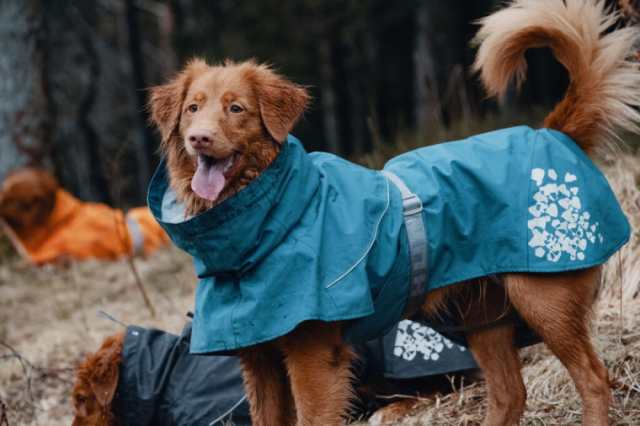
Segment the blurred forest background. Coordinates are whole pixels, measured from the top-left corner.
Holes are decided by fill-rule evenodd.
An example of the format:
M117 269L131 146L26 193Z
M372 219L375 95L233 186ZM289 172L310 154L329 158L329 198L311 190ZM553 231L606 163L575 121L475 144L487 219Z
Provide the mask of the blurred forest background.
M547 52L531 52L529 78L523 94L510 96L503 102L486 101L477 79L470 71L475 52L470 43L477 28L473 22L500 6L497 0L402 1L370 0L215 0L105 0L87 1L39 0L0 0L0 180L11 168L33 163L51 169L65 186L81 198L126 206L143 203L148 180L157 160L158 134L147 124L146 88L163 82L191 56L202 56L211 62L252 58L270 63L294 81L309 86L314 98L313 106L295 132L310 150L321 149L356 158L370 151L375 144L391 143L403 134L422 141L439 128L495 116L511 115L515 122L529 123L528 115L536 106L547 109L560 97L566 85L566 74Z

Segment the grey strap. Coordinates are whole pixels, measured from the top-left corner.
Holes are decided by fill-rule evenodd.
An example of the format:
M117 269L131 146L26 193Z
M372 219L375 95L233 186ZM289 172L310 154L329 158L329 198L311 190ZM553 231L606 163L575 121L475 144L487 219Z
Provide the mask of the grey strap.
M396 175L388 171L383 170L382 174L386 176L399 190L402 196L404 220L409 246L409 251L411 263L410 293L405 311L405 315L410 315L416 312L422 303L427 279L427 242L425 228L422 216L423 205L420 199L416 194L412 193L402 180Z
M144 236L140 227L137 221L131 217L127 217L126 220L127 226L132 243L132 251L133 255L140 255L143 253L144 243Z

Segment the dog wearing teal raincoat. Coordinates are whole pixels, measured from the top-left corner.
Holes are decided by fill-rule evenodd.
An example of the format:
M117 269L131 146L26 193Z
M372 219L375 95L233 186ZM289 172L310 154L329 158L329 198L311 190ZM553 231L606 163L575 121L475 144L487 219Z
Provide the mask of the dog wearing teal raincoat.
M301 142L289 133L305 106L305 91L255 63L212 65L196 61L169 83L152 91L152 117L162 132L167 161L161 162L150 184L148 200L153 214L177 246L191 254L199 280L190 351L199 354L237 351L242 358L254 423L287 422L293 412L298 425L338 425L349 401L350 344L381 336L402 318L421 310L430 314L442 307L459 309L470 349L487 378L489 400L486 424L515 424L523 414L526 395L517 352L513 313L536 333L568 369L584 402L584 417L594 424L606 425L610 392L606 369L595 353L588 336L588 313L597 292L599 267L629 240L630 227L608 182L587 155L622 130L636 131L640 116L640 74L630 57L640 33L636 27L604 32L617 21L600 0L517 0L482 21L476 68L491 96L504 94L511 79L524 77L525 50L546 45L569 71L570 83L565 97L545 119L542 129L518 126L411 151L389 160L382 170L367 169L328 153L307 153ZM237 191L226 192L226 173L237 165L233 136L249 130L238 123L262 120L254 128L278 154ZM240 89L253 84L246 97L260 106L250 118L241 119L245 110L227 89L230 80ZM192 216L192 200L198 196L216 203ZM456 301L459 287L477 289L481 297ZM180 182L176 177L176 157L183 159ZM195 167L189 190L185 172ZM194 129L193 123L211 125L211 130Z
M350 320L346 335L358 343L385 334L403 316L409 296L411 262L400 191L386 176L326 153L307 153L298 139L290 135L276 161L242 192L202 214L185 220L184 208L175 202L162 163L151 183L149 203L157 219L176 244L191 254L199 277L191 349L195 354L227 351L271 340L292 331L301 322L314 319L325 321ZM629 239L630 227L604 175L571 139L558 131L521 126L482 134L464 140L418 149L391 159L383 168L399 177L421 201L427 251L427 275L420 296L433 289L485 276L507 272L558 272L580 269L602 264Z

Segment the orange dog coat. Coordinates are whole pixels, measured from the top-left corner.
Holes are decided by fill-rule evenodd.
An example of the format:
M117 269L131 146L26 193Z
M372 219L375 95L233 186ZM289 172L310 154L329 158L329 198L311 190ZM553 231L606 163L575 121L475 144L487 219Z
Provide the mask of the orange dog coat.
M112 208L104 204L87 202L82 202L66 191L57 189L55 207L46 221L39 226L17 232L16 236L32 262L39 265L65 259L83 260L92 258L112 260L131 254L149 255L170 240L146 207L134 208L125 215L121 210Z

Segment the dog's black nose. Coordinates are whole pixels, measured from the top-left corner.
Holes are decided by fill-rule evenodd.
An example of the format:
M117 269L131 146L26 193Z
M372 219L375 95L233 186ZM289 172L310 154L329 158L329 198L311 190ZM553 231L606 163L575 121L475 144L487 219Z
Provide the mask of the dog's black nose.
M204 148L210 146L213 142L214 138L214 134L211 130L203 129L195 129L189 131L187 135L187 139L191 145L195 148Z

